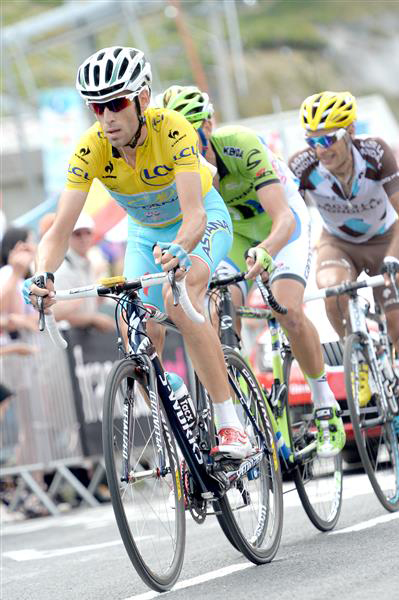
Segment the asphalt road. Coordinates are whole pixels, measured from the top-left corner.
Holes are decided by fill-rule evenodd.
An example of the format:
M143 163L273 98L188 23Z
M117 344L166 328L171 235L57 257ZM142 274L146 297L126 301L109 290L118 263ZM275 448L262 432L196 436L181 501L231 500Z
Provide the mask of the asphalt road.
M318 532L309 521L300 504L296 491L290 491L292 484L286 484L283 536L278 554L272 563L259 567L252 565L229 544L214 517L210 517L200 527L187 514L187 541L185 561L179 581L174 590L162 595L172 599L202 600L206 598L229 600L367 600L379 597L388 600L399 600L399 513L387 513L375 497L367 479L362 473L344 476L344 501L340 519L335 531L327 534ZM119 536L111 505L97 508L79 509L59 517L50 517L15 523L2 523L1 563L2 567L1 597L6 600L142 600L157 598L160 594L148 590L131 565Z

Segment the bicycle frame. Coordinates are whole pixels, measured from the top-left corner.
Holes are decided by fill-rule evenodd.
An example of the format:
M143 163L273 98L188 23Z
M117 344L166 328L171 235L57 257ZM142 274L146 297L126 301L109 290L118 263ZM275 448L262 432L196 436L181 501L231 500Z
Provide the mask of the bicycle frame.
M271 335L272 353L273 382L270 394L264 394L263 400L273 426L274 433L278 441L279 453L285 467L289 469L306 459L306 456L315 450L316 442L310 444L299 453L295 454L291 447L291 438L287 412L288 398L288 386L284 379L282 355L292 353L288 343L281 343L281 330L277 319L273 317L270 309L263 309L241 306L234 309L231 294L227 286L218 287L219 297L218 307L219 327L219 336L223 345L240 348L240 340L234 329L234 319L235 315L245 318L264 319L268 322Z
M366 316L368 311L368 304L358 295L356 290L348 292L349 298L348 307L350 327L351 332L360 335L368 349L371 364L373 368L375 377L380 389L385 389L376 349L367 326ZM377 320L379 331L379 343L389 355L387 326L384 320L378 318L374 320ZM386 415L389 409L388 403L383 395L380 400L383 409ZM393 395L392 390L386 390L389 400ZM397 411L397 405L392 404L392 409ZM391 399L396 403L395 399ZM362 307L362 300L364 305Z
M208 458L211 449L207 422L211 413L209 406L201 406L201 400L197 407L199 439L190 428L186 417L176 399L155 349L145 332L143 312L147 313L137 295L129 305L129 322L134 323L134 333L130 340L131 352L128 356L148 363L148 386L156 436L160 436L162 431L160 424L161 417L156 395L160 397L173 433L185 460L204 500L217 500L227 492L231 483L261 462L264 449L241 463L239 470L230 477L221 475L217 468L213 469L213 463ZM178 331L166 315L157 311L154 315L157 321ZM254 427L261 436L256 423L249 411L240 393L240 400ZM163 455L162 444L160 440L157 446L160 456L161 465L166 466L166 459ZM123 428L123 435L129 435L129 422ZM163 425L166 435L170 432L164 420ZM179 469L178 460L173 468ZM201 394L205 399L207 394ZM266 443L264 439L264 448Z

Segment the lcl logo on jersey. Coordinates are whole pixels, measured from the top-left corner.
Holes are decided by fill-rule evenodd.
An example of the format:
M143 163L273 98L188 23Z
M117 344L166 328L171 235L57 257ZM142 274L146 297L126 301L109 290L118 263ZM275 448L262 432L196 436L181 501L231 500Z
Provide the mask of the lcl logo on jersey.
M148 185L159 186L163 186L173 180L173 175L166 180L164 179L157 183L153 181L154 179L167 177L173 171L173 167L169 167L166 165L156 165L154 168L150 169L145 168L141 170L140 175L141 180Z
M185 158L190 156L194 156L198 158L198 151L194 146L190 146L190 147L183 148L181 151L173 156L173 161L177 161L182 158Z
M81 168L76 166L71 166L73 165L69 164L68 171L68 173L72 174L78 177L82 178L86 180L89 180L89 177L88 172L86 172L82 169Z

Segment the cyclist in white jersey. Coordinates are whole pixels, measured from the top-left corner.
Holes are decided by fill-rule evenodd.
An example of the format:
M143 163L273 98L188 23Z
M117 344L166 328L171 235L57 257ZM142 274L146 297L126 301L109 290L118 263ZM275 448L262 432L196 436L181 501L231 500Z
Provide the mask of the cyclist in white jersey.
M301 123L305 130L308 148L293 155L289 161L290 168L298 178L300 192L316 205L323 220L323 229L318 249L316 272L318 286L323 287L336 285L346 280L354 280L363 269L373 276L381 271L384 259L389 262L399 275L399 172L393 152L382 139L370 137L364 139L355 137L355 121L357 114L356 99L348 92L339 93L327 91L305 98L300 110ZM385 311L389 333L395 347L399 352L399 306L391 287L376 288L375 295ZM347 297L326 299L326 308L329 319L341 338L345 335L343 318L347 313ZM366 376L361 379L364 383L361 390L362 402L366 403L371 395Z
M288 315L276 315L288 335L293 352L307 378L312 394L315 411L315 421L318 429L317 448L320 456L332 456L341 450L345 442L345 435L338 405L326 379L321 345L317 330L303 312L303 297L310 264L310 224L308 210L299 193L294 177L284 162L277 157L257 133L247 128L233 125L213 129L212 117L213 109L207 95L194 86L173 86L165 91L161 97L161 105L180 112L192 123L198 134L201 154L217 169L214 182L227 206L233 223L234 238L232 250L219 268L229 272L248 271L247 278L253 280L258 273L267 278L262 264L255 264L251 256L245 261L245 252L249 250L257 258L265 254L266 262L273 258L275 267L270 276L271 286L276 299L288 308ZM241 304L242 298L232 297L236 304Z

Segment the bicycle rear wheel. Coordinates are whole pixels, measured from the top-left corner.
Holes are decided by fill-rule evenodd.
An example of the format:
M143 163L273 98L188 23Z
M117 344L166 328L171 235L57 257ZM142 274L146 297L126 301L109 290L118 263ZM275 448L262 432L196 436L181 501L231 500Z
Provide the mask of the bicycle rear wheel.
M240 391L266 442L263 458L257 467L252 469L233 486L215 505L215 511L222 529L226 534L230 542L250 560L256 564L263 564L271 561L277 552L280 543L283 521L283 501L281 473L273 431L264 403L263 395L254 375L239 354L228 348L224 351L230 382L233 401L244 428L247 433L254 448L263 448L260 435L255 429L239 401L236 390Z
M293 473L295 483L301 502L306 513L313 525L321 531L328 531L334 528L339 518L342 502L342 454L329 458L321 458L317 455L315 443L316 437L316 427L314 421L312 404L294 404L290 398L290 378L293 358L291 354L287 354L284 359L283 366L284 380L287 384L289 397L287 418L290 431L291 445L297 460Z
M156 591L165 591L171 588L179 576L183 563L185 543L185 524L184 501L175 442L165 414L162 413L162 423L155 423L149 404L148 395L142 393L137 385L136 364L133 360L125 359L114 365L108 377L105 392L103 418L103 445L106 469L112 504L119 530L126 550L133 565L146 584ZM163 465L160 460L160 447L162 447L165 460ZM123 459L128 459L128 468L123 471Z
M398 435L395 430L394 423L394 416L389 409L384 409L383 405L387 404L383 387L380 383L380 379L370 358L368 349L359 335L351 333L346 340L344 351L345 382L348 403L354 435L364 469L379 500L386 510L393 512L399 509L399 458ZM359 405L360 378L359 373L359 363L364 363L368 369L368 382L371 392L370 400L364 407Z

